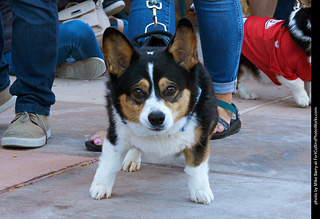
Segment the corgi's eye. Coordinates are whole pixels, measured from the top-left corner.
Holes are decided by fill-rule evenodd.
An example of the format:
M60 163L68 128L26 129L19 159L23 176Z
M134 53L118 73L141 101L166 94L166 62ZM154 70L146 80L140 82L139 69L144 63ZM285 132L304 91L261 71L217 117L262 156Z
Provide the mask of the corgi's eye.
M165 95L168 96L173 96L176 92L176 88L173 86L168 86L166 90L165 91Z
M133 93L134 97L138 98L142 98L146 97L146 93L141 89L139 88L137 88L133 90Z

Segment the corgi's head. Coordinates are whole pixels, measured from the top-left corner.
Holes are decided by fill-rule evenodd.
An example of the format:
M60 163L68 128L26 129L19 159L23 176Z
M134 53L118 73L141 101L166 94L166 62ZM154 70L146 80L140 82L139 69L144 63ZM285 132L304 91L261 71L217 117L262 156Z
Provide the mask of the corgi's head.
M107 66L107 70L110 75L109 88L109 97L114 107L121 118L123 123L130 126L137 135L154 135L166 133L169 129L178 131L185 124L197 101L198 95L197 87L196 66L198 62L197 51L197 41L193 26L188 19L183 19L179 21L173 40L165 47L152 47L136 50L122 33L113 28L108 28L105 32L103 38L103 52Z

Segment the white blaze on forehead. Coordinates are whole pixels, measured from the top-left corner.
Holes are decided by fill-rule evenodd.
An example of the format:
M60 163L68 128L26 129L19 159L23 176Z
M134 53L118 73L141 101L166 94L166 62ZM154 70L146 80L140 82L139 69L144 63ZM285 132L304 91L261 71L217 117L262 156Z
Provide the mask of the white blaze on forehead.
M148 72L151 83L151 92L149 97L147 101L151 99L154 101L156 101L155 89L153 75L154 77L154 66L153 62L149 62L147 66L147 72Z
M164 113L165 115L165 120L164 125L165 129L166 129L170 128L173 124L173 117L172 113L162 100L157 98L155 93L154 78L154 63L150 62L147 65L147 69L151 83L151 92L148 98L145 102L144 106L140 115L140 119L141 124L145 126L145 127L152 128L152 126L149 122L148 117L150 113L159 111Z
M147 66L147 72L148 72L151 83L151 91L150 95L149 100L151 96L152 99L153 98L155 98L154 82L153 79L154 70L154 66L153 62L149 62Z
M147 66L147 70L149 74L150 79L153 85L153 72L154 66L153 62L149 62Z

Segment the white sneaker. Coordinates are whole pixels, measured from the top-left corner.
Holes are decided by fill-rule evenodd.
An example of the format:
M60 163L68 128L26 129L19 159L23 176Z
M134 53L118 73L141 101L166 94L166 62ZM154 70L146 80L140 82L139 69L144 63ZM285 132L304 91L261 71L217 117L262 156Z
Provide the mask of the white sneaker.
M125 2L121 0L105 0L102 5L103 5L103 9L108 16L111 16L120 12L125 8Z
M57 77L63 78L78 79L93 79L98 77L102 75L106 70L106 66L104 60L100 58L96 57L93 57L80 61L73 63L69 63L65 62L56 68L56 73Z

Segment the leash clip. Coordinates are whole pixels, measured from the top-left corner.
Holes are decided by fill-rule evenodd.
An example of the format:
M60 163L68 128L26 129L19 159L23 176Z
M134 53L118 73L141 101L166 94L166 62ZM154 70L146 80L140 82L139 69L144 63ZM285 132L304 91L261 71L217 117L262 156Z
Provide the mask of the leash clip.
M166 26L162 23L158 22L160 23L157 22L157 10L161 10L162 8L162 3L156 0L151 0L151 4L149 0L147 0L146 3L147 8L151 9L152 11L152 13L153 23L148 24L145 29L145 33L147 33L147 29L152 25L153 25L155 29L159 23L159 25L163 26L165 31L167 31L167 30Z

